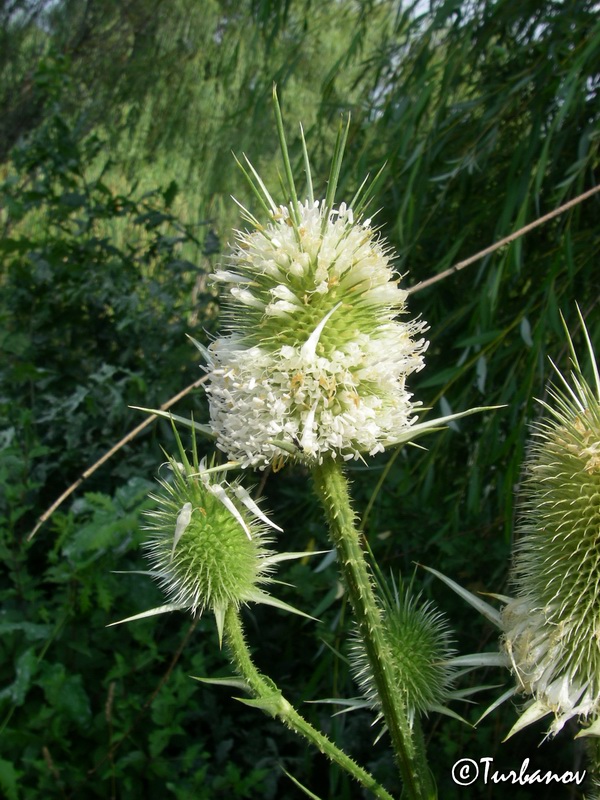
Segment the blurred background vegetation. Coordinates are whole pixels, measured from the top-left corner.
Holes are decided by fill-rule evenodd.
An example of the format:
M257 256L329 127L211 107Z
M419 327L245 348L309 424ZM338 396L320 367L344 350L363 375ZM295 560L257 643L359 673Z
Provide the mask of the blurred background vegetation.
M231 153L247 153L270 186L278 186L271 85L277 82L293 155L301 175L298 121L303 122L316 176L325 178L340 115L351 112L349 143L338 198L350 198L366 174L386 167L372 206L407 286L415 286L592 187L598 182L600 127L600 20L593 0L424 0L415 4L378 0L0 0L0 555L4 566L0 580L0 795L10 800L52 798L294 798L302 796L281 770L285 768L324 799L364 796L344 776L268 719L188 677L229 674L210 621L173 617L106 629L105 624L161 602L148 577L114 572L146 568L139 547L148 491L172 441L168 425L156 424L116 454L52 516L31 543L27 538L40 514L85 470L143 418L129 406L156 407L202 375L186 332L205 342L219 326L218 300L206 279L241 220L230 195L254 207ZM365 534L385 575L413 576L416 562L434 566L473 590L504 592L513 534L515 497L529 429L552 372L547 356L568 370L561 311L580 346L575 304L579 303L596 346L600 347L598 194L483 260L412 295L409 310L430 323L427 367L411 381L415 396L436 414L501 403L500 411L470 418L426 440L428 449L390 452L351 472L357 508L366 510ZM356 694L345 661L345 633L350 622L334 564L298 564L282 573L281 597L321 619L319 625L252 608L247 622L257 657L301 710L378 775L392 793L400 792L384 739L375 747L368 714L330 716L331 707L304 701ZM501 744L516 715L509 704L474 729L444 717L426 721L431 760L442 798L460 797L449 775L456 758L494 756L499 769L518 768L526 756L539 768L576 768L582 756L569 731L538 749L544 724ZM286 550L327 547L323 523L304 470L288 467L261 487L285 532ZM417 569L415 583L448 612L461 652L494 649L494 632L440 585ZM470 788L471 797L531 797L529 790L479 785ZM176 405L174 412L207 418L201 388ZM510 678L490 671L473 676L473 682L504 685ZM473 722L482 708L455 707ZM481 695L488 704L502 689Z

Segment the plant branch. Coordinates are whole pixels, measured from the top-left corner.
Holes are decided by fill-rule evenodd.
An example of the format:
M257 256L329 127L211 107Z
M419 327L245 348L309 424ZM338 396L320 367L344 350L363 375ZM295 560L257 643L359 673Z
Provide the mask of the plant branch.
M231 604L225 614L224 631L227 644L230 650L235 667L248 686L255 699L251 700L236 698L247 704L259 708L272 717L278 718L290 729L301 736L313 745L333 762L337 764L380 800L393 800L392 796L365 770L299 714L284 697L273 681L260 673L254 664L245 639L239 613Z
M39 529L74 491L101 466L108 460L122 447L134 438L154 421L158 418L156 414L152 414L141 423L133 429L81 475L76 481L69 486L39 518L34 528L28 536L26 540L31 541ZM191 391L206 382L209 376L205 375L191 384L161 405L160 410L165 411Z
M411 294L422 290L460 271L466 267L506 245L587 199L600 191L600 185L579 195L566 203L498 241L492 245L430 278L420 282L406 290Z

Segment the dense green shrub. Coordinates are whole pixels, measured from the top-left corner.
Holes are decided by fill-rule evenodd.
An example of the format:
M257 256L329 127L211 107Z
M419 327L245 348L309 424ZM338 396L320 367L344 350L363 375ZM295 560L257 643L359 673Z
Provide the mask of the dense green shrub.
M111 187L102 139L87 130L85 118L71 119L62 114L61 104L71 85L64 60L49 59L41 65L35 77L39 90L49 93L53 103L43 123L14 150L0 186L3 232L0 247L2 259L2 349L8 356L1 368L1 410L9 425L9 436L23 436L20 415L27 409L29 436L46 448L46 466L37 465L44 499L51 499L127 431L137 419L127 405L158 405L196 377L194 349L186 342L185 333L196 333L191 311L209 329L216 307L206 288L203 255L206 224L183 224L173 210L179 188L173 179L166 188L140 194L133 185L126 193ZM120 475L121 479L149 465L137 456ZM52 462L52 478L48 474L48 456ZM206 243L214 253L214 238Z

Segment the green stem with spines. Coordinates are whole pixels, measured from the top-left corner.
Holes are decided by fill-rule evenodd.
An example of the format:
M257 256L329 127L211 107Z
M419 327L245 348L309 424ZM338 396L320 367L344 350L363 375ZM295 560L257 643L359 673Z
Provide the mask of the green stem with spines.
M225 613L224 634L234 665L256 699L248 700L237 698L247 704L259 708L269 715L280 719L287 727L307 740L332 761L337 764L368 790L379 800L393 800L392 796L367 772L323 734L302 717L284 697L279 689L271 679L261 674L254 664L245 639L239 611L231 604Z
M371 666L383 716L389 731L403 781L405 796L411 800L431 800L436 797L436 792L426 760L424 741L418 725L411 725L407 708L402 696L402 688L396 685L390 650L383 633L382 612L374 591L373 583L365 557L350 500L347 480L338 461L329 458L313 468L312 473L317 493L326 512L331 536L336 548L340 569L343 575L360 634Z

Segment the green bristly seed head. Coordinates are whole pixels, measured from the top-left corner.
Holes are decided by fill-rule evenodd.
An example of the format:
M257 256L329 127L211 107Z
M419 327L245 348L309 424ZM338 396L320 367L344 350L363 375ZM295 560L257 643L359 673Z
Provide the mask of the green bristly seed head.
M404 694L410 718L435 710L441 710L452 697L454 670L449 661L454 655L449 627L444 616L433 609L432 604L421 602L420 597L411 597L409 591L396 591L393 605L386 603L383 625L385 639L391 654L394 671L394 682ZM361 643L357 639L353 645L353 651L351 661L353 674L363 693L372 707L378 708L377 694L366 654Z
M192 461L188 459L172 419L180 460L167 456L171 477L159 481L163 490L161 494L151 496L158 506L145 514L151 523L145 528L152 533L144 546L153 569L148 573L158 581L168 598L168 604L126 618L110 624L115 625L173 611L187 611L198 616L208 609L214 613L220 642L222 641L226 612L247 603L262 603L312 619L303 612L267 593L263 587L273 582L271 574L280 562L317 555L319 551L305 552L276 552L266 548L273 541L267 532L269 527L281 532L280 528L270 520L238 481L228 482L223 478L236 464L229 462L225 465L207 467L206 459L198 460L195 437L196 424L192 420L190 424L194 432Z
M172 474L170 480L159 480L164 492L153 496L158 508L147 513L151 535L144 546L152 566L152 573L165 592L170 602L195 614L210 609L221 616L230 604L236 605L262 598L258 586L269 582L269 575L277 558L268 548L267 523L274 527L238 482L228 483L219 476L219 468L207 469L205 460L198 462L195 452L192 464L180 448L181 462L169 457L168 466Z
M215 496L201 485L200 479L191 479L185 483L177 477L173 485L162 483L165 493L154 497L160 508L147 514L153 519L153 525L147 527L153 534L145 545L152 568L159 576L159 581L171 601L188 606L192 612L203 611L205 607L226 606L231 602L238 604L246 598L260 578L260 558L264 535L253 526L253 535L250 540L240 524ZM179 526L180 538L174 543ZM174 471L179 468L172 461Z
M568 719L577 717L591 725L581 733L593 732L600 724L600 382L592 348L588 337L595 383L593 388L584 379L570 340L573 368L570 382L559 374L561 385L550 390L550 401L542 403L548 416L536 426L522 485L520 533L512 574L517 597L506 605L502 615L504 634L503 645L509 657L521 691L534 697L515 729L552 712L555 717L549 733L559 731Z

